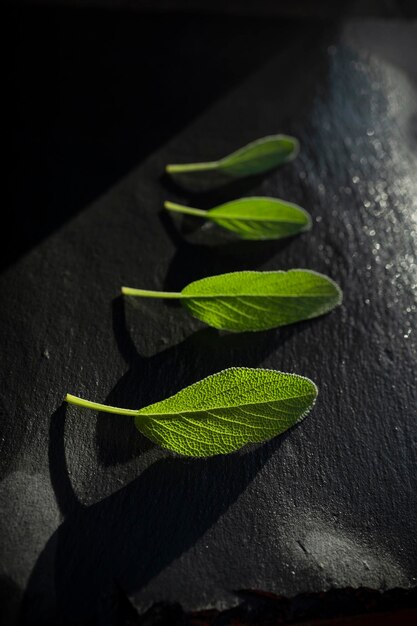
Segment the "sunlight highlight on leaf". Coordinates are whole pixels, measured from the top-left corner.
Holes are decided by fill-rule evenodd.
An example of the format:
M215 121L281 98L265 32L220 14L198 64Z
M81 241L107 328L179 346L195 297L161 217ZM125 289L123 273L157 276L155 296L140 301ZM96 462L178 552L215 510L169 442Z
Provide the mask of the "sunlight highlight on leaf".
M266 369L233 367L207 377L185 388L167 399L136 411L92 403L68 394L65 401L87 408L133 416L138 430L158 445L181 455L193 457L205 457L233 452L250 443L263 442L282 433L299 421L310 411L315 401L318 391L314 382L302 376Z
M184 307L195 317L215 328L237 332L265 330L320 316L330 311L342 303L342 292L339 286L328 277L313 271L302 269L294 269L287 271L244 271L217 275L192 282L180 292L162 292L122 287L122 293L128 296L179 299Z
M232 201L218 206L206 211L169 202L164 202L164 207L170 211L195 216L209 220L224 228L237 234L244 239L256 240L279 239L294 235L311 229L311 218L306 211L297 205L279 199L264 197L249 197Z

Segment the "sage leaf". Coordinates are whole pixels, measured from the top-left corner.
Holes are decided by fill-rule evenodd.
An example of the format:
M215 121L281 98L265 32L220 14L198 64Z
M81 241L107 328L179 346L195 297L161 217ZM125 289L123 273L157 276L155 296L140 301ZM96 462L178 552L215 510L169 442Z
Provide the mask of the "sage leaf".
M264 197L249 197L235 200L215 207L207 211L181 205L166 201L163 206L169 211L191 215L207 219L228 230L236 233L244 239L257 240L280 239L311 229L311 219L308 213L297 205L279 199Z
M185 388L169 398L138 410L122 409L87 401L69 394L65 398L67 402L83 407L117 414L133 416L137 429L152 441L164 448L185 456L196 457L205 457L233 452L247 444L265 441L280 434L302 419L312 408L318 392L316 385L309 379L301 376L267 369L233 367L207 377Z
M192 282L180 292L162 292L122 287L122 294L131 296L180 299L183 306L195 317L216 328L236 332L265 330L316 317L328 312L342 303L342 292L338 285L328 277L313 271L302 269L294 269L287 271L244 271L217 275Z
M215 161L181 164L170 164L166 166L166 171L178 183L184 187L193 191L203 191L210 188L219 186L240 178L252 175L261 174L293 160L297 156L299 149L299 143L297 139L290 136L278 134L263 137L248 144L227 156Z

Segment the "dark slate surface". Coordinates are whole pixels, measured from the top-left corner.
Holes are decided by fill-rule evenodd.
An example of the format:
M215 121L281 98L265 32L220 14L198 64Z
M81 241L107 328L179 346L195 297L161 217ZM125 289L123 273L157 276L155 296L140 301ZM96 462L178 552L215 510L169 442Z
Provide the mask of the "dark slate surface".
M312 29L311 38L295 38L290 46L55 235L1 277L1 417L2 423L0 504L2 512L0 535L3 604L11 621L21 608L26 623L111 622L111 599L118 588L142 611L161 601L180 603L184 610L231 607L240 601L236 590L261 590L289 596L347 586L386 589L417 585L416 419L415 364L416 346L416 107L415 28L405 24L353 23L324 35ZM315 409L303 423L272 442L228 456L196 461L176 458L143 440L127 418L100 415L60 405L66 391L127 407L138 407L162 398L206 375L232 365L261 366L300 373L315 379L321 391ZM178 289L191 280L214 273L242 269L284 269L302 266L330 274L345 289L344 305L326 317L284 329L257 334L227 335L202 326L178 307L155 301L123 302L117 295L120 284L151 288ZM315 218L313 232L283 243L231 242L161 214L162 201L167 197L203 206L238 194L264 193L284 197L305 206ZM295 133L303 146L298 161L265 177L200 198L187 197L161 176L165 162L218 157L250 140L272 132Z

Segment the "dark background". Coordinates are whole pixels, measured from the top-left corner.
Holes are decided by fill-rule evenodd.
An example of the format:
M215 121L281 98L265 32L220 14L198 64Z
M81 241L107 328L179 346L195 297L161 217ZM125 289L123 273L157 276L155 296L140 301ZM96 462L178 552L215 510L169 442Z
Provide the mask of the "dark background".
M6 131L11 131L11 149L7 151L5 183L10 189L9 202L2 208L8 224L0 233L0 267L5 267L114 184L118 179L268 58L272 52L285 46L293 35L291 28L280 28L279 42L276 36L278 21L283 18L297 19L306 34L325 21L341 21L347 17L382 17L386 19L409 19L417 16L417 6L413 0L370 0L362 2L309 0L284 2L266 1L202 1L156 0L152 2L117 0L26 2L16 0L5 4L2 10L6 39L5 77Z

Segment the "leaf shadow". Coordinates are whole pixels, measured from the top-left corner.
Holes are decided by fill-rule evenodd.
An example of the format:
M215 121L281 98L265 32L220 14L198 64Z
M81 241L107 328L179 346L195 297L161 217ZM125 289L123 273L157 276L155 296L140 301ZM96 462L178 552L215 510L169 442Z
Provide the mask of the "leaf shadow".
M165 171L159 176L159 181L167 192L183 195L185 193L192 196L193 200L200 208L208 208L218 203L222 203L248 193L254 188L258 186L276 169L280 169L286 165L283 165L266 172L235 179L226 175L222 176L218 174L210 179L210 172L196 173L178 176L176 179Z
M146 406L175 393L180 389L222 369L236 365L254 367L263 361L274 351L279 350L293 335L302 331L303 325L267 331L259 333L223 333L211 328L206 328L196 331L178 344L163 350L149 357L141 356L126 324L126 304L124 299L120 296L113 300L113 330L119 351L129 368L107 397L106 404L131 408ZM116 430L114 426L114 416L99 412L96 429L96 445L99 462L105 467L123 463L135 458L155 446L136 430L133 420L125 419L120 421Z
M183 237L171 216L161 210L160 219L162 224L176 249L168 268L163 286L164 291L179 291L190 282L211 275L258 268L283 251L291 244L292 237L281 240L246 241L241 239L231 238L228 233L222 233L220 228L216 228L216 233L203 233L197 242L190 241ZM167 301L167 306L179 306L176 301Z
M33 615L47 617L48 624L65 617L65 623L79 623L101 614L119 588L129 595L138 592L174 560L195 544L198 540L227 510L252 481L271 456L278 453L287 435L239 453L202 459L165 458L157 460L122 488L99 502L86 506L79 501L72 485L66 462L64 435L66 416L66 406L60 406L51 417L49 449L50 474L58 505L65 519L46 545L35 565L27 585L21 611L21 623L30 623ZM51 616L51 598L45 599L43 589L51 589L50 576L55 590L55 611ZM49 607L46 615L42 613L43 603Z

